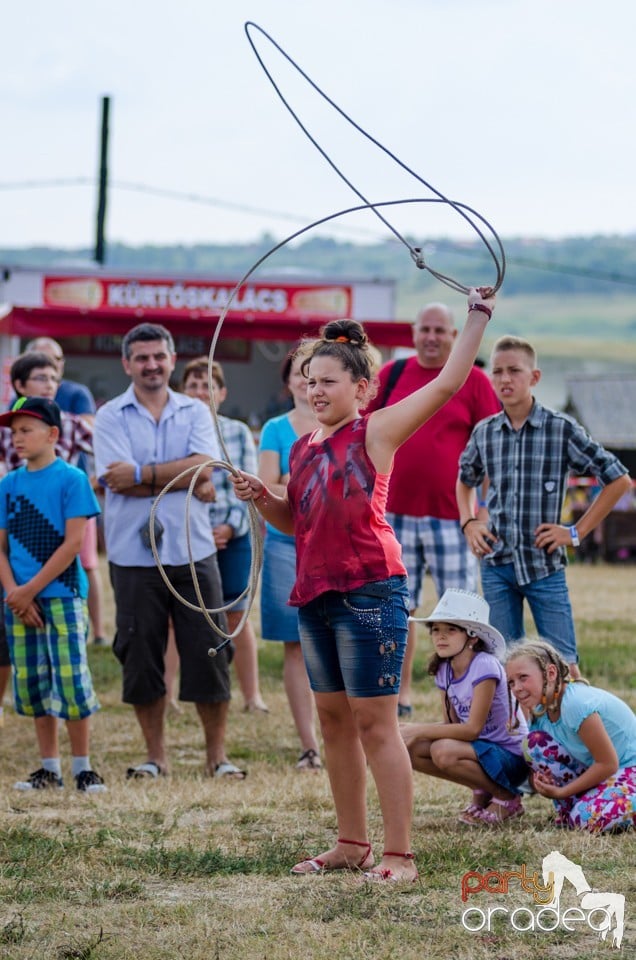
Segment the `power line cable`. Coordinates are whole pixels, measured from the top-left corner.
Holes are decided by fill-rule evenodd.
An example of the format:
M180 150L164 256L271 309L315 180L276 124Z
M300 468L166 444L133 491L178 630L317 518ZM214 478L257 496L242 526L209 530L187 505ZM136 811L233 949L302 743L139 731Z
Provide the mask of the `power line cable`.
M158 187L134 181L118 180L109 183L113 189L140 193L161 198L217 207L249 215L266 216L283 221L306 223L308 218L302 215L278 210L272 210L234 202L203 194L171 188ZM605 271L551 261L544 261L507 254L507 263L512 266L616 284L636 286L636 277L613 271ZM94 177L77 176L69 178L32 179L0 182L0 191L35 189L62 188L81 186L96 186L97 181ZM460 256L483 259L484 254L477 244L474 249L466 246L465 242L454 242L450 240L430 238L429 243ZM353 232L373 238L382 244L383 238L377 231L360 227L347 227L332 222L330 229L343 231L349 234ZM396 242L394 238L388 242Z

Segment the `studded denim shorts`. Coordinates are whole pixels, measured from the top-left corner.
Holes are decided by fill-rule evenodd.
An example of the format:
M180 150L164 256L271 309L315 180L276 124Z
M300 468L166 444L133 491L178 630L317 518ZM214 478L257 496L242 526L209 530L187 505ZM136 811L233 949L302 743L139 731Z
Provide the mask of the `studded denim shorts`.
M329 591L299 609L299 628L303 653L312 690L319 693L346 692L348 696L365 698L398 693L402 666L406 646L408 623L408 592L406 576L394 576L385 580L373 582L346 593Z

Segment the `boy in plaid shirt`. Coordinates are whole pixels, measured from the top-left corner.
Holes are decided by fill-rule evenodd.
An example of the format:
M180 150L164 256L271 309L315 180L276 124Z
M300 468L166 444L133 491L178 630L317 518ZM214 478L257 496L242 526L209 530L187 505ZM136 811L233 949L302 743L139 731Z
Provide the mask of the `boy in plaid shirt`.
M490 606L490 621L510 644L524 637L523 606L527 599L539 635L552 643L569 665L572 678L580 677L573 617L565 575L566 547L574 547L597 526L631 485L626 467L570 416L542 406L532 394L541 377L533 345L518 337L505 336L494 344L491 360L491 380L504 410L478 423L460 459L457 493L461 528L474 555L480 560L482 593ZM569 472L594 475L603 489L575 525L562 525L561 514ZM474 514L474 489L483 484L485 501Z
M9 473L0 483L0 580L4 588L6 626L13 671L15 712L33 717L42 765L24 781L14 784L18 790L29 790L63 786L58 741L58 719L66 719L72 753L72 772L78 791L94 793L106 790L102 779L91 767L89 756L90 716L99 708L87 662L86 649L87 617L86 608L87 580L77 557L88 518L99 514L99 506L85 474L56 456L55 447L61 431L60 410L52 400L42 397L20 398L9 412L0 417L0 426L10 426L14 446L26 465Z

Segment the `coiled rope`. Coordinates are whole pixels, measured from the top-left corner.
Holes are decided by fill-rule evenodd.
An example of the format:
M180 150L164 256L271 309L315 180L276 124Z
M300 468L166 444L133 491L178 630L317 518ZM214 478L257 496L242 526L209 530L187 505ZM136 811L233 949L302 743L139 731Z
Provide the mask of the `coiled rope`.
M247 38L258 61L282 102L306 136L332 168L363 203L328 215L301 228L273 246L254 263L233 288L217 322L208 357L208 376L209 406L224 460L211 459L188 468L168 483L159 493L151 507L149 529L152 553L162 579L174 597L191 610L199 611L216 634L222 638L221 643L209 649L210 656L215 656L241 632L248 618L258 585L263 555L263 538L260 517L253 501L248 501L249 534L252 546L250 570L246 588L235 600L218 608L207 608L201 592L191 548L190 509L197 482L204 470L218 468L238 477L240 473L231 462L220 428L213 392L212 364L224 321L238 293L256 270L277 251L310 230L346 215L366 210L372 211L398 240L407 248L416 266L427 271L438 280L458 292L467 294L470 288L425 264L421 247L412 246L380 211L384 208L411 203L435 203L449 205L466 221L486 246L495 266L496 278L492 288L495 293L502 285L505 273L505 253L500 238L489 222L474 209L463 203L449 199L420 176L346 114L298 65L270 35L255 23L248 21L244 25ZM361 134L436 196L370 202L345 175L315 139L288 103L263 61L250 34L250 29L257 31L271 43L326 102ZM171 583L160 560L155 535L155 519L159 503L179 481L192 473L186 497L185 532L191 574L199 606L192 603L180 594ZM212 616L229 611L246 597L248 602L235 629L229 634L217 625ZM484 230L492 236L489 241Z

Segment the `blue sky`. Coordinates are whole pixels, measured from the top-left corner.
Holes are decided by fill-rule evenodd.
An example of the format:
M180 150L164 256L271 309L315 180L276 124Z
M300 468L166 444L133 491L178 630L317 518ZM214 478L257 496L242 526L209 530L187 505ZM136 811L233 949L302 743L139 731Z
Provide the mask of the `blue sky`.
M356 199L294 125L262 71L244 35L244 21L253 20L266 30L346 112L445 195L478 209L502 236L560 236L636 232L633 181L636 159L634 36L636 32L636 4L631 0L613 0L605 5L585 0L329 0L311 4L298 0L183 0L179 3L111 0L107 5L40 0L3 10L3 51L0 78L0 247L45 243L68 247L93 244L96 197L93 185L22 189L17 183L96 177L100 99L111 95L110 180L207 197L220 202L194 203L111 187L107 221L107 238L133 244L247 241L267 231L280 239L311 220L355 204ZM431 195L349 127L322 102L262 37L255 36L260 51L303 121L349 177L373 201ZM390 213L398 228L424 241L430 236L470 237L471 233L452 210L414 203ZM337 235L373 239L387 235L370 214L339 220Z

